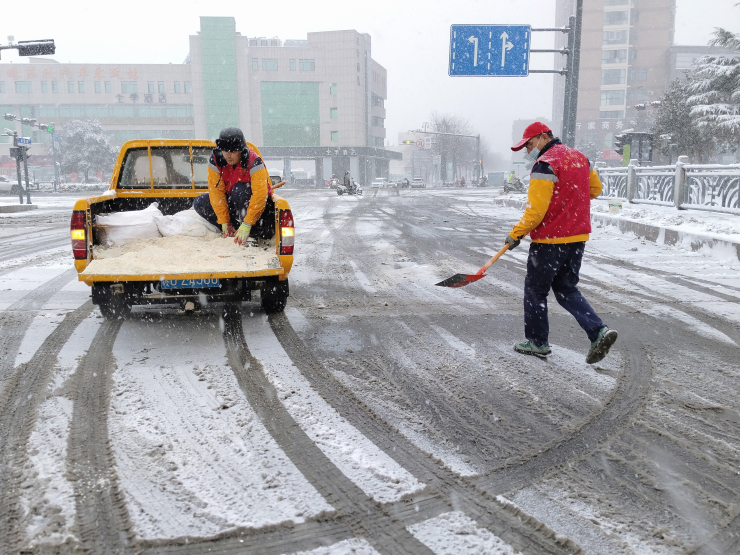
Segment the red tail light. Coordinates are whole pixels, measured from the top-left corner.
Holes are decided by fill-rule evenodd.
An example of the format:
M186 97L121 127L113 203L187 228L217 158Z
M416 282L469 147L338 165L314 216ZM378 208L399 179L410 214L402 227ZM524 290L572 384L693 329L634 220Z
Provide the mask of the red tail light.
M83 211L72 211L71 225L70 225L72 245L73 254L76 259L87 259L87 250L85 212Z
M293 254L294 248L294 223L291 210L279 210L280 232L280 255L289 255Z

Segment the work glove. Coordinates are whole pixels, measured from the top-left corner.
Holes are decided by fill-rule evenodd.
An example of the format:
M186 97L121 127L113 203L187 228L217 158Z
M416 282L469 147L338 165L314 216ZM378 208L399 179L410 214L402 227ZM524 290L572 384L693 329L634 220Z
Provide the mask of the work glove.
M242 223L239 228L235 235L234 242L240 245L244 245L249 237L250 232L252 227L250 224Z
M221 223L223 235L224 238L231 237L235 236L236 232L234 228L231 223Z
M508 246L509 250L513 250L515 248L520 245L520 240L516 239L515 239L509 235L507 235L505 242Z

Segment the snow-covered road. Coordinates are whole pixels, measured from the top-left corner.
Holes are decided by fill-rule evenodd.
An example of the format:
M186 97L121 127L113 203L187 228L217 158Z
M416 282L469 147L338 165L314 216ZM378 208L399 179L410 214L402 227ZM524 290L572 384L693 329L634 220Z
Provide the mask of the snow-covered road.
M554 303L550 303L552 355L546 360L518 356L510 347L522 336L521 294L528 245L506 253L483 280L460 290L432 286L453 273L474 271L496 250L520 212L494 204L491 190L370 190L363 197L339 197L330 191L285 191L296 221L296 252L287 311L268 317L254 301L224 312L217 304L192 317L168 308L136 308L124 322L104 322L72 268L68 234L70 202L55 197L43 210L0 216L0 547L0 552L241 553L436 553L656 553L730 553L736 550L740 525L739 420L740 262L717 251L694 251L646 242L608 227L594 229L581 272L581 288L601 317L621 334L610 356L594 367L584 364L588 341L572 319Z

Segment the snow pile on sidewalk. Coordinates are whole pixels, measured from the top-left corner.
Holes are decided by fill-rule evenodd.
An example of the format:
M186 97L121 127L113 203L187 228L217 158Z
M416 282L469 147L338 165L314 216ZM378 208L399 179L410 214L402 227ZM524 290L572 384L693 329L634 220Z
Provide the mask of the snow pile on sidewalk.
M723 239L740 241L740 216L732 214L694 210L678 210L674 207L640 204L631 204L626 201L622 201L622 210L617 212L610 212L608 205L609 199L597 199L592 202L591 210L593 214L606 215L616 218L626 219L659 227L666 228L693 234L721 235Z
M167 237L140 239L122 246L107 248L96 246L93 251L94 259L81 274L145 275L164 274L241 272L282 268L274 246L260 247L253 246L247 247L237 245L232 238L224 238L219 234L208 232L202 238L182 235L174 235Z

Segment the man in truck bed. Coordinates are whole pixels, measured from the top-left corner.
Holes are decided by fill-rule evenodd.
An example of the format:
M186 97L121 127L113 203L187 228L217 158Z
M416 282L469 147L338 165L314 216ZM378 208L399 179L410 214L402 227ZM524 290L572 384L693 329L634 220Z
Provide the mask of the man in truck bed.
M269 174L258 152L247 145L242 130L233 127L223 129L216 141L217 148L213 150L208 167L208 178L209 192L196 198L193 207L197 213L214 225L221 226L224 237L235 237L235 243L244 244L247 240L253 227L257 224L266 206L269 188ZM263 222L268 226L274 222Z

